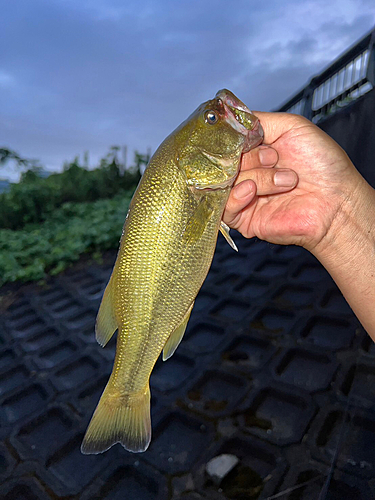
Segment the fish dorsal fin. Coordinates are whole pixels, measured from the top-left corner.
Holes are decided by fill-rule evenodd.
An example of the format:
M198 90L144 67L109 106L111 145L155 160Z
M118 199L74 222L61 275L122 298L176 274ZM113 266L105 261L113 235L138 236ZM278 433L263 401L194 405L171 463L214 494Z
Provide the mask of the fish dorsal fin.
M166 343L163 350L163 361L165 361L171 357L174 353L181 341L185 332L187 325L194 303L190 306L181 323L173 333L171 334Z
M111 278L106 288L100 305L99 310L97 317L95 326L96 338L97 342L103 347L107 344L117 329L118 327L115 316L114 308L113 295L112 288L113 290L113 282Z
M228 243L234 250L238 252L238 249L235 243L231 237L229 233L230 229L222 220L220 226L220 231Z

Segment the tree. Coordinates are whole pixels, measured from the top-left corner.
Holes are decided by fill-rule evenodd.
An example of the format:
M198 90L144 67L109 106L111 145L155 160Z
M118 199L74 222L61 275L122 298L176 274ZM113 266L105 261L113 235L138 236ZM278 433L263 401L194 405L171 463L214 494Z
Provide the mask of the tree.
M11 150L7 148L2 147L0 150L0 166L4 164L10 160L14 160L20 168L24 168L33 169L33 170L38 168L38 161L33 159L28 159L20 157L16 152Z

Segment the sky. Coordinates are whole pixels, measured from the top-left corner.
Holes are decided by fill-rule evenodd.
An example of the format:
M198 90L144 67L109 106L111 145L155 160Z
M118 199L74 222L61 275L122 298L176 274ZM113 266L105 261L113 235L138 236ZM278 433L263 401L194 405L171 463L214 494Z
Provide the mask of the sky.
M88 151L90 167L94 167L113 145L128 146L128 164L132 163L134 149L145 153L148 147L153 152L166 136L202 102L212 98L220 88L229 88L252 109L268 111L277 108L343 52L375 26L375 5L373 0L273 0L188 0L0 0L1 21L0 44L0 146L15 150L20 156L39 160L46 169L60 171L65 161L70 161ZM0 177L15 179L18 174L10 163L0 169Z

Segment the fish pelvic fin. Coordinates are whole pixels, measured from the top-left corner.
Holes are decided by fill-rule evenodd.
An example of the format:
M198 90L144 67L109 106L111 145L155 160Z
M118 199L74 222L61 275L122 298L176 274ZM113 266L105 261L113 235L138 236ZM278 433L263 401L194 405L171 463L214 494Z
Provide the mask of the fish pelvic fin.
M195 245L201 238L203 234L207 227L209 221L214 212L213 206L210 206L210 200L204 197L197 205L194 212L189 218L186 224L182 237L184 244L191 245Z
M194 305L194 301L189 308L182 321L175 331L171 334L166 343L163 350L163 356L162 358L164 362L171 357L174 353L181 341L185 332L190 316L192 309Z
M96 320L95 328L96 338L97 342L103 347L107 344L117 329L118 327L115 315L114 307L113 294L112 290L113 288L113 281L111 277L104 292L104 294L100 305L98 314Z
M130 394L121 394L119 390L109 381L102 395L88 427L81 446L81 452L84 454L98 454L107 450L115 444L119 443L127 450L131 452L144 452L148 448L151 438L150 395L149 383L141 392Z
M231 247L233 249L238 252L238 249L235 243L231 237L229 233L230 229L222 220L220 226L220 231L228 243Z

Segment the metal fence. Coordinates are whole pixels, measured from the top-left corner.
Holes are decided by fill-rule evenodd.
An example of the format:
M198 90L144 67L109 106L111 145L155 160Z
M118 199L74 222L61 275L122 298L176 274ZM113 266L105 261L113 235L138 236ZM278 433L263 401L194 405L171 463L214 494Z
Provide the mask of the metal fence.
M320 74L312 78L308 85L280 107L278 111L290 112L303 115L316 123L371 90L375 87L375 28L336 60Z

